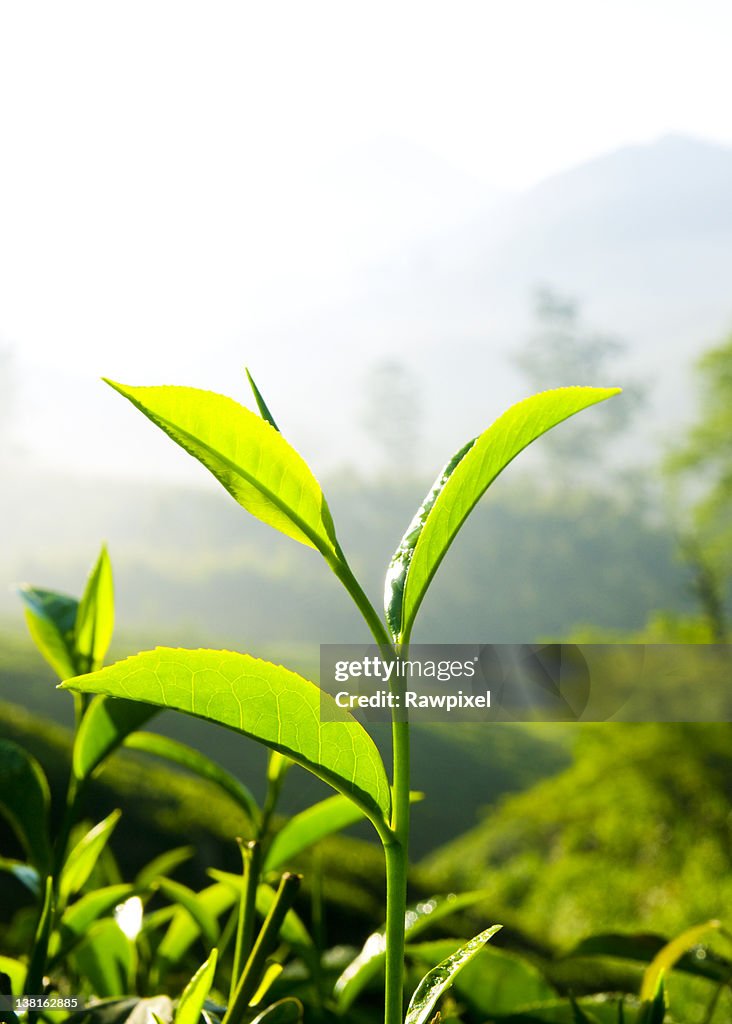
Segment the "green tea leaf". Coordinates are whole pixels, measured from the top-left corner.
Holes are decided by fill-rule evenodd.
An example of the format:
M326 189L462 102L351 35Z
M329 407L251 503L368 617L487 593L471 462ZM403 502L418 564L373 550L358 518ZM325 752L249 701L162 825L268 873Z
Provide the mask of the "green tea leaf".
M107 550L104 545L98 559L89 576L85 590L77 610L74 633L78 672L89 672L101 667L112 637L114 626L114 594L112 570Z
M52 876L48 875L45 880L45 886L43 903L33 939L31 955L27 973L28 993L36 993L41 991L47 955L56 909L55 905L54 880Z
M359 953L338 978L334 987L334 994L340 1011L346 1011L371 981L378 976L384 965L386 944L385 934L386 928L382 927L370 935ZM454 895L435 896L408 907L405 916L405 939L410 940L415 938L436 922L485 899L488 895L487 889Z
M78 601L72 597L52 591L23 585L19 591L19 595L24 603L26 622L33 641L41 654L61 680L70 678L78 673L75 657L74 638L74 629L78 608Z
M274 750L270 750L267 767L267 780L269 784L277 786L284 778L294 763L288 758Z
M155 884L170 901L177 904L185 910L195 922L209 946L215 946L219 938L219 931L216 921L215 916L210 913L194 891L182 884L169 879L160 877L155 880Z
M532 1003L530 1008L498 1016L494 1019L501 1024L575 1024L575 1017L571 1002L567 999L556 999ZM586 997L576 1000L576 1005L582 1008L595 1024L621 1024L618 1017L618 1001L606 993L598 996ZM467 984L462 974L456 987L461 999L466 990ZM475 967L475 962L467 969L472 972Z
M24 986L27 970L27 966L20 961L0 954L0 971L10 978L12 994L16 996L22 995L25 991Z
M425 975L412 996L405 1019L405 1024L427 1024L437 1001L450 987L461 970L478 954L485 944L502 927L498 925L487 929L480 933L445 959Z
M617 933L602 933L585 938L564 957L564 961L570 961L575 958L598 957L609 957L644 963L650 963L661 950L668 945L668 940L658 935L646 933L637 934ZM704 957L700 958L688 952L681 955L674 965L674 969L725 983L732 975L732 961L721 956L716 951L706 950Z
M654 979L655 987L652 994L644 995L646 988L645 978L641 996L642 1001L635 1024L663 1024L666 1016L666 1003L664 979L664 969L660 968Z
M330 561L337 556L337 544L332 519L321 488L304 460L270 424L231 399L211 392L185 387L130 387L106 381L212 473L239 504L257 518L299 542L317 549Z
M721 921L711 920L702 924L694 926L686 930L662 948L656 955L644 974L640 994L641 1002L652 1001L656 996L660 980L664 974L673 969L679 959L702 940L710 931L718 930L721 926Z
M532 1004L557 998L557 992L534 965L521 956L506 951L485 946L472 963L467 966L456 982L456 998L469 1005L472 1011L482 1019L516 1013ZM406 950L410 958L428 967L447 958L463 943L463 939L444 939L435 941L407 945Z
M215 784L238 804L252 824L256 825L260 818L260 811L255 799L247 787L217 763L188 745L167 737L145 732L135 732L125 738L124 743L125 747L160 757L184 767L202 778Z
M337 707L333 698L300 676L280 666L245 655L223 651L159 649L142 653L97 672L68 681L63 686L86 693L102 693L173 709L222 724L283 753L353 800L383 834L390 816L390 788L381 757L369 735L348 712Z
M135 701L112 699L106 696L98 696L90 704L81 722L76 735L73 754L73 766L75 775L80 779L88 777L129 735L147 722L158 712L158 708Z
M119 997L129 992L136 959L133 945L122 932L114 920L104 919L93 924L84 940L70 956L77 973L91 984L94 994L103 999Z
M9 740L0 740L0 812L10 823L33 864L41 875L45 875L50 867L51 853L48 828L48 815L50 798L47 780L39 763L21 747Z
M202 931L200 926L185 909L179 908L176 912L165 935L158 946L156 958L158 964L163 967L177 964ZM196 899L203 912L216 919L231 908L238 900L237 892L229 885L217 882L196 894Z
M336 795L314 805L291 818L276 835L265 858L264 871L275 870L290 861L300 853L323 838L361 820L364 813L349 799L340 795Z
M187 985L179 1001L175 1016L175 1024L197 1024L206 999L212 987L216 968L218 952L213 948L209 957L193 976Z
M109 915L116 907L138 891L133 885L121 884L100 888L84 895L65 911L51 940L49 952L53 959L52 966L57 963L81 942L91 925L98 920Z
M263 419L271 425L274 429L280 431L254 380L248 368L245 368L246 375L254 396L259 412Z
M408 528L392 559L386 576L385 599L386 615L393 636L398 643L409 639L416 614L432 579L453 540L467 517L492 482L519 453L541 435L579 411L619 393L617 388L568 387L542 392L514 405L478 437L462 448L443 469Z
M259 1014L252 1020L251 1024L300 1024L303 1019L303 1006L297 999L287 998L273 1004Z
M190 859L195 853L195 848L191 846L185 846L166 851L151 860L136 876L135 885L139 888L147 888L157 877L170 875L180 865Z
M289 910L285 916L280 932L282 939L302 952L309 949L313 946L313 941L301 919L294 910ZM272 886L263 883L257 887L256 898L256 911L262 918L266 918L275 900L277 892ZM208 874L218 882L223 884L230 888L233 893L240 894L244 886L244 881L240 875L215 869L209 869Z
M121 816L121 810L116 810L87 832L67 856L59 881L59 900L61 907L66 904L70 896L79 891L87 881Z
M570 993L569 1000L572 1009L573 1019L573 1024L598 1024L597 1018L586 1010L583 1006L579 1004Z
M4 872L10 874L18 881L26 887L35 897L40 897L41 893L41 878L37 870L29 864L9 858L0 857L0 872Z
M284 965L276 960L269 960L262 974L261 981L250 1002L250 1007L255 1008L262 1002L270 988L281 975L284 969Z

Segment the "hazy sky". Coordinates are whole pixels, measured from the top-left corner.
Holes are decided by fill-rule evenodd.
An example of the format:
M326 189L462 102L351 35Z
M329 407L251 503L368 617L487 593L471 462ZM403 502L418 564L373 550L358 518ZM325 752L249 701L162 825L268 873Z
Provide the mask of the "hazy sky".
M349 195L334 198L340 167L353 168L396 138L452 165L466 192L522 189L568 166L622 145L681 131L730 144L732 6L728 2L655 0L517 0L438 3L180 3L95 2L4 3L0 10L0 344L11 345L23 366L40 366L48 376L33 399L69 375L88 381L104 373L138 381L168 373L179 381L243 335L348 296L348 263L381 244L397 244L401 232L430 228L398 219L404 211L377 210L373 218L348 207Z

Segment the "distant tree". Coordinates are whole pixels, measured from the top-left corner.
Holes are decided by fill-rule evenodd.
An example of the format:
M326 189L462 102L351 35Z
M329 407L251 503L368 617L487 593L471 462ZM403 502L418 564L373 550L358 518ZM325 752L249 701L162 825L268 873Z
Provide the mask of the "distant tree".
M531 392L566 385L620 385L624 388L622 397L599 407L592 422L571 422L543 440L544 451L560 468L589 463L594 459L600 442L627 429L644 398L644 389L624 372L616 371L616 359L626 351L627 345L618 339L587 327L582 321L578 304L575 300L544 286L536 290L534 300L535 329L521 349L513 355L512 362L520 372Z
M360 419L360 423L370 441L379 450L382 468L390 474L409 474L414 471L420 438L422 409L417 382L409 368L397 359L386 359L374 364L368 372L365 380Z
M707 352L696 364L701 387L701 413L685 438L669 454L665 466L678 521L682 555L692 569L694 590L717 642L726 642L728 630L725 598L732 578L732 335L723 344Z

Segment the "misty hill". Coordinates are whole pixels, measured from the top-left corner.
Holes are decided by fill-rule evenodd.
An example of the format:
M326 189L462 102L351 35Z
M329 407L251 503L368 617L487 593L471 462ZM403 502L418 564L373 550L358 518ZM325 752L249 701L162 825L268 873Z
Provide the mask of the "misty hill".
M20 443L61 467L191 478L185 458L173 459L145 425L98 383L98 376L120 374L134 383L185 383L222 390L248 402L241 366L247 361L292 442L322 471L350 464L373 471L380 457L362 427L367 369L386 359L400 361L412 376L422 408L417 466L429 474L527 389L508 359L533 331L532 295L541 284L577 300L587 326L627 341L628 353L613 369L614 384L640 374L652 390L653 403L630 443L606 445L603 455L622 461L654 458L660 442L693 407L688 368L695 356L725 335L732 325L729 267L732 254L732 149L673 135L647 145L627 147L557 175L519 194L499 195L430 154L393 138L347 155L311 179L295 180L282 199L275 226L276 275L267 285L242 279L239 307L226 330L202 329L200 345L172 346L161 326L161 342L144 347L132 336L125 354L100 323L98 346L53 368L30 351L15 349L20 392L16 428Z
M248 516L221 490L210 493L191 488L66 478L49 474L23 474L11 481L0 510L0 578L78 593L102 540L107 540L115 571L118 629L156 642L228 646L258 654L295 658L305 673L316 671L319 643L364 642L365 628L351 600L316 553L281 536ZM530 642L539 637L561 638L579 624L629 631L639 630L658 607L689 607L685 570L674 558L674 538L644 506L636 487L595 493L577 488L540 486L533 476L514 474L512 482L502 478L472 514L441 567L422 609L415 637L437 642ZM381 607L385 568L406 526L426 491L427 481L367 483L341 475L324 483L341 542L376 607ZM0 589L0 613L20 624L21 606L11 587Z
M579 300L588 323L629 343L628 358L618 362L618 380L602 383L623 383L623 370L641 373L654 392L656 404L647 426L657 438L671 419L662 402L688 413L693 398L688 389L688 366L697 354L732 327L732 303L727 277L732 253L732 149L673 135L650 145L625 148L554 177L424 244L413 248L402 273L390 273L376 302L365 288L361 296L378 320L380 308L411 306L413 323L420 322L421 338L412 353L431 395L447 419L473 417L481 402L489 404L500 391L516 397L523 391L505 357L531 332L530 305L532 290L542 283Z
M730 888L729 800L732 763L728 723L696 724L608 724L578 727L575 764L526 792L509 796L489 810L479 826L430 855L422 864L426 885L467 887L489 885L493 896L492 913L508 925L519 919L526 931L566 947L594 932L656 932L673 936L690 925L719 916L728 903Z
M533 331L532 299L536 286L545 285L578 301L588 327L627 342L628 354L618 359L613 381L569 381L565 383L621 383L640 375L651 393L651 407L639 423L632 444L608 445L602 455L614 461L654 457L672 422L691 414L694 400L688 369L698 354L732 329L732 306L728 270L732 256L732 149L694 139L671 135L651 144L624 148L553 177L520 194L479 197L458 171L447 187L448 169L440 163L431 175L428 154L419 153L421 172L414 171L413 213L431 188L433 197L432 231L418 230L406 215L397 221L390 249L359 245L357 225L352 236L345 221L340 269L348 286L333 299L285 321L273 316L265 331L266 351L258 351L256 335L246 346L287 415L289 434L326 461L372 460L360 422L366 368L385 359L401 361L412 375L424 408L419 466L434 467L527 389L510 363L510 356ZM352 165L338 167L341 194L350 188L365 210L380 204L393 208L405 201L404 170L411 165L403 152L384 141L383 148L364 156L364 167L380 168L372 183ZM457 194L470 197L470 209L457 223ZM312 408L328 408L327 424L313 418ZM220 349L221 359L232 359L233 351Z

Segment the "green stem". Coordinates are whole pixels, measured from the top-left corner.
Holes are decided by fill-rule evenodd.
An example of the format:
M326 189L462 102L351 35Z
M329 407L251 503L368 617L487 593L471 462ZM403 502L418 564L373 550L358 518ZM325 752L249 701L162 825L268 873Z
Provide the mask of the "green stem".
M268 955L276 945L280 929L288 912L293 905L302 876L286 873L282 877L275 899L265 920L239 980L234 997L230 1004L221 1024L240 1024L246 1017L250 1001L256 990Z
M354 575L343 553L339 547L337 557L329 560L330 567L346 589L359 609L383 656L389 658L394 656L394 648L385 626Z
M404 957L410 812L410 732L405 710L393 709L392 714L393 779L393 805L391 826L397 842L385 848L387 881L386 967L385 1024L401 1024L403 1011ZM399 703L403 706L405 684L397 677L394 681L393 691L400 699ZM407 648L401 652L406 656Z
M251 953L254 939L256 896L261 873L262 853L260 842L252 841L244 844L238 839L243 862L243 885L240 901L229 999L232 1003L239 980L242 964L247 962Z
M71 832L75 822L81 799L83 786L81 781L77 779L72 769L70 776L64 813L59 833L54 848L53 874L57 888L60 880L66 856Z
M403 1009L405 927L410 811L409 791L410 787L410 740L408 720L403 710L393 709L392 716L393 782L391 836L379 832L384 845L386 870L386 953L385 1024L401 1024ZM382 621L353 574L340 548L337 557L330 564L335 574L340 579L361 612L384 658L391 659L397 656L397 651ZM392 690L400 699L399 703L404 704L404 686L401 679L392 677ZM408 654L408 637L401 646L402 657Z

